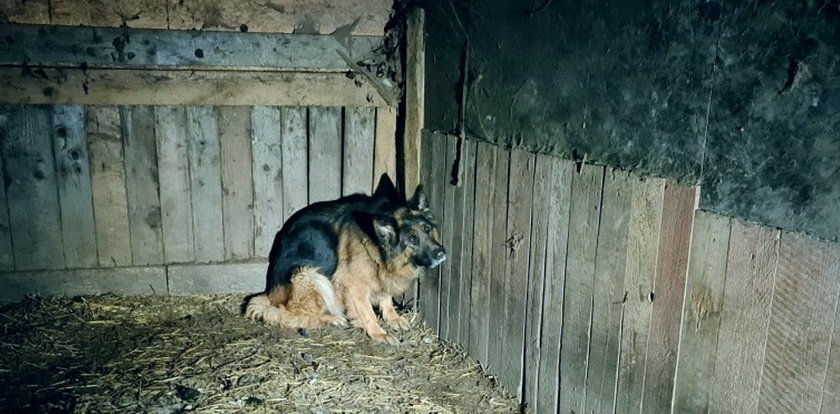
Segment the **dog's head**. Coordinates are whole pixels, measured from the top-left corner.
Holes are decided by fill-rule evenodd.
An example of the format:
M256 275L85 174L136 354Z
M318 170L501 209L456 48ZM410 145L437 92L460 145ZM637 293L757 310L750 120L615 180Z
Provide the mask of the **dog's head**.
M412 264L418 267L433 268L439 265L446 260L446 251L440 240L440 232L429 207L428 198L422 187L418 186L413 196L407 201L403 207L397 208L391 215L378 215L373 217L372 224L373 230L386 258L393 258L404 254Z

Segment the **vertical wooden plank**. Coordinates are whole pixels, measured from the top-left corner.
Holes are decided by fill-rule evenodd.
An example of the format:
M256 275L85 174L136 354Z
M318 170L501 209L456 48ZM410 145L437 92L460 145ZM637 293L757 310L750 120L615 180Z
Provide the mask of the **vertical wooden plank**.
M820 411L821 396L826 377L835 313L840 292L840 274L837 267L837 254L832 255L831 248L836 246L797 233L784 233L781 237L769 328L767 338L758 410L762 413L816 413Z
M711 213L698 210L695 214L695 221L691 247L685 299L683 309L683 320L680 337L678 364L675 382L673 413L707 413L709 409L709 396L713 387L714 367L723 301L727 259L730 239L731 219Z
M85 112L83 107L78 105L57 105L52 108L52 129L58 185L58 192L61 216L65 264L67 268L92 268L98 264L90 168L85 131Z
M221 106L216 108L218 122L221 163L222 201L225 259L232 260L249 258L253 256L254 240L253 189L252 172L250 107L240 106ZM302 142L305 148L305 136Z
M538 408L539 380L539 364L542 352L540 336L542 323L543 312L545 277L547 267L546 254L547 235L550 211L549 201L550 197L552 170L552 161L549 156L537 155L534 162L533 197L531 208L532 214L530 229L531 241L529 260L529 271L527 289L527 299L525 321L525 365L523 381L523 393L526 406L535 412Z
M343 175L342 184L342 195L357 193L370 194L373 180L375 128L375 109L371 107L354 107L345 109L343 157L342 171Z
M826 373L826 378L824 383L822 392L820 414L826 414L840 412L840 297L838 297L838 302L835 307L833 330ZM840 283L837 278L840 273L840 247L836 244L832 244L830 248L828 262L828 274L834 276L834 283Z
M307 111L305 107L282 107L281 112L281 135L282 159L283 217L289 217L308 204L308 190L309 186L307 140Z
M630 186L633 190L630 219L628 227L628 246L624 284L628 294L623 307L622 329L619 362L619 375L615 413L629 413L640 412L642 405L645 367L652 308L651 294L654 290L654 285L660 229L662 218L665 181L661 179L640 179L631 177Z
M612 170L606 173L604 184L600 225L598 235L594 281L594 289L590 335L590 352L586 388L586 413L613 413L615 401L615 391L618 379L619 352L621 339L622 308L626 291L624 285L632 194L629 173Z
M267 257L274 239L276 232L280 230L284 220L283 208L284 204L283 195L283 174L280 111L275 107L257 106L252 109L251 120L252 129L254 202L255 248L255 254L259 257Z
M508 190L509 197L507 212L507 235L503 242L507 259L504 281L504 290L506 317L503 323L504 333L501 339L505 342L500 363L502 383L519 396L521 402L523 394L522 384L525 352L525 338L526 310L529 282L529 264L531 245L531 227L535 166L536 155L526 151L514 150L510 152L510 170Z
M342 108L329 108L317 107L309 110L309 203L336 199L341 196L342 180L341 167L342 141L341 137L342 123Z
M207 262L222 261L224 257L224 237L222 213L222 194L219 135L216 114L213 107L205 106L193 106L186 109L189 145L191 188L193 211L193 220L195 247L195 258L197 262Z
M7 117L2 143L2 154L5 171L4 183L6 191L11 236L16 270L47 269L58 269L65 266L54 156L52 149L50 108L46 106L17 106L11 108L3 115Z
M495 148L496 163L496 169L492 172L495 176L495 186L494 190L496 194L494 201L492 221L493 225L490 240L491 263L492 271L490 275L489 296L490 318L488 345L488 358L491 373L497 376L501 374L502 359L507 356L504 352L505 340L505 326L504 322L508 316L506 306L506 287L508 252L505 242L508 237L507 223L510 169L510 151L504 148L499 147Z
M88 107L87 118L87 141L90 154L93 197L99 265L103 267L131 265L132 261L123 152L121 120L118 107L106 106L108 107Z
M458 270L460 283L458 300L459 305L458 324L458 335L457 342L466 348L470 342L470 325L471 303L472 299L470 293L472 283L473 259L472 260L474 233L475 190L476 152L476 142L471 140L465 140L463 148L463 171L461 175L461 186L455 203L461 205L460 230L461 258Z
M573 162L556 158L547 158L546 161L550 163L551 175L549 181L548 217L546 241L546 265L543 298L542 324L540 342L537 402L532 412L541 413L556 413L558 408L561 337L564 312L564 303L563 299L566 276L566 265L570 218L570 209L573 177L575 173L575 166Z
M662 223L660 227L659 248L657 255L653 302L645 371L644 395L642 412L666 412L670 410L677 357L677 352L687 269L689 248L697 193L696 188L666 183L663 201Z
M565 292L564 297L563 328L560 361L560 391L559 404L561 413L583 412L586 397L585 388L590 342L589 330L592 322L593 290L594 277L604 172L604 168L590 165L582 165L578 174L574 176L572 184Z
M473 266L470 291L471 300L470 315L470 331L469 354L480 361L486 368L489 363L488 351L490 316L490 281L493 269L491 252L494 210L495 204L496 148L490 144L479 142L477 146L477 157L475 173L475 210L478 214L474 214L473 255Z
M446 167L445 163L446 143L442 136L428 136L426 143L430 145L430 155L429 159L430 179L428 190L432 211L440 225L445 222L447 213L444 209L444 198ZM435 331L439 331L440 306L441 266L427 272L420 282L420 306L421 316L429 327Z
M448 260L441 264L440 271L440 337L451 341L449 324L451 320L450 315L451 308L450 297L453 281L452 267L455 260L459 260L460 252L454 252L458 247L454 245L455 233L455 193L456 187L452 185L452 172L457 150L457 141L454 137L443 134L436 134L435 139L442 141L444 146L443 168L441 181L443 198L443 209L444 215L441 223L442 233L442 241L448 252Z
M0 175L3 185L0 185L0 271L10 271L14 270L14 259L12 243L11 225L8 207L8 199L6 189L6 177L3 158L4 147L3 143L10 140L10 123L14 113L13 106L0 106Z
M406 19L406 70L405 125L403 135L402 155L404 170L404 178L403 187L406 194L412 191L419 181L420 171L421 138L424 127L425 91L425 11L419 7L413 7L408 12Z
M192 262L194 259L194 245L188 147L186 128L186 113L184 107L170 106L159 106L154 108L160 187L161 218L165 263Z
M382 174L388 174L392 181L397 184L396 161L396 112L394 108L386 107L376 107L375 145L374 164L374 173L372 185L375 188ZM417 161L419 166L421 161Z
M710 412L758 413L759 390L766 340L770 318L771 304L779 244L779 231L768 228L745 224L739 221L733 221L732 226L724 294L716 359L713 391L710 395Z
M120 108L123 126L127 195L130 233L132 250L132 262L136 266L164 263L163 250L163 240L161 224L161 210L159 194L159 180L156 147L154 109L149 106L133 106Z

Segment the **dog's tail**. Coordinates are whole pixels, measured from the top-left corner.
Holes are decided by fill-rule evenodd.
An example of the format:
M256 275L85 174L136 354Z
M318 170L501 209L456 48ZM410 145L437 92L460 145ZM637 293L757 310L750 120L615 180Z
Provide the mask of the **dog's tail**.
M344 320L343 310L339 305L331 282L315 268L305 267L296 270L290 285L276 288L270 294L263 294L252 297L247 303L244 317L255 320L261 320L266 324L292 328L313 328L328 320L339 322ZM322 317L324 309L336 319L326 319ZM313 309L313 302L323 306L317 306Z

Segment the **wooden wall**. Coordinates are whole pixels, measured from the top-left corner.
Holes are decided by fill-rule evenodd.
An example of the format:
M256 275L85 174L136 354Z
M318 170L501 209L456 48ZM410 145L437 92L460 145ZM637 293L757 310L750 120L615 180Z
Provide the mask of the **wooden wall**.
M307 204L355 192L370 192L377 176L386 172L394 174L393 122L381 121L392 116L387 108L363 107L14 105L0 105L0 156L5 185L0 191L0 278L5 282L1 300L11 300L25 293L55 293L114 291L125 293L194 293L224 291L258 291L264 287L264 261L276 232L289 215ZM107 268L111 273L92 272Z
M534 413L838 412L840 367L840 315L837 304L840 293L840 247L695 210L697 190L655 178L642 179L631 174L467 140L459 149L458 138L426 133L423 142L423 182L427 183L451 259L421 281L419 292L420 314L443 338L460 344L508 389L515 392Z

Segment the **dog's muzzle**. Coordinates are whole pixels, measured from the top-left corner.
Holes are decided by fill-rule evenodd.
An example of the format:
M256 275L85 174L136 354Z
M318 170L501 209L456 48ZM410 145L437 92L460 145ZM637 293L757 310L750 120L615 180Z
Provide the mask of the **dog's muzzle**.
M433 259L431 264L428 268L434 268L444 262L447 258L446 252L443 248L439 248L432 253L432 257Z

